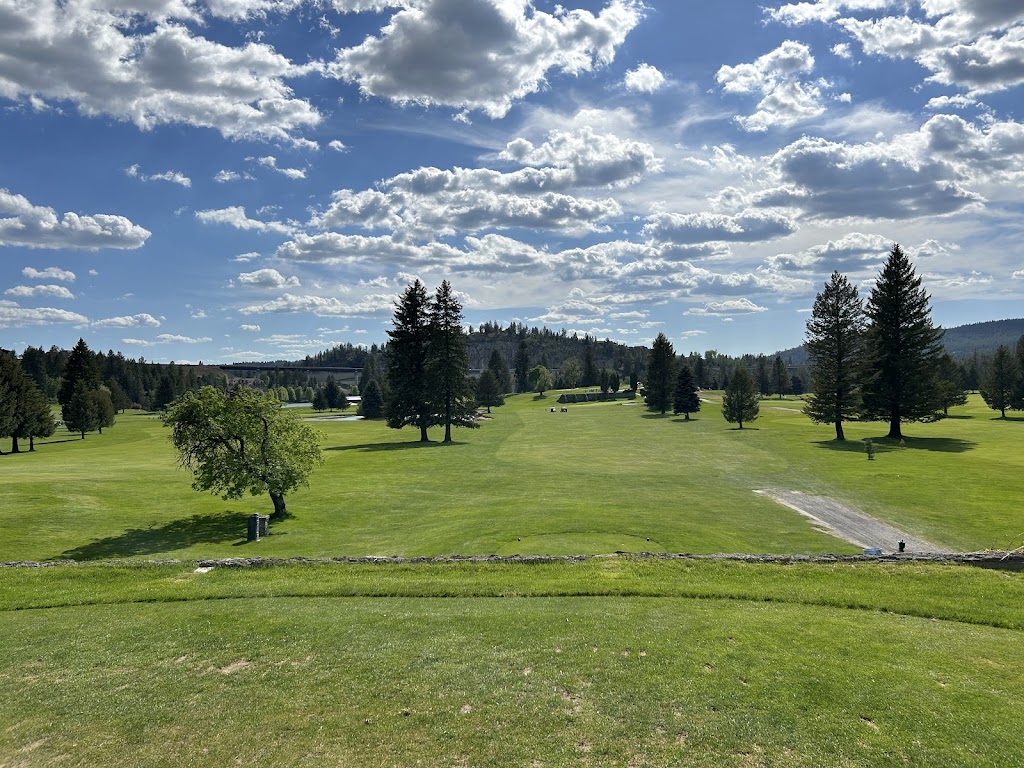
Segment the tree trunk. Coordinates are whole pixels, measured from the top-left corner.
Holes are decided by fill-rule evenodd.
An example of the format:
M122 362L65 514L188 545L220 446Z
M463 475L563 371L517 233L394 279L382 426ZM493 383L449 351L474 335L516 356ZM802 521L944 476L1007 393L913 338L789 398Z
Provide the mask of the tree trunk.
M739 420L739 429L742 430L743 428L743 424L742 420Z
M684 417L685 422L690 420L690 416L689 412L685 412L684 415L685 419Z
M890 421L890 428L887 437L893 439L900 439L902 438L899 413L900 412L896 411L891 414Z
M427 431L427 427L423 424L420 425L421 434L420 438L420 442L429 442Z
M30 446L29 450L30 452L34 452L35 448L34 447L34 436L29 435L31 436L29 438L30 442Z
M19 447L18 436L14 435L12 438L12 444L11 453L19 453L21 452Z
M81 439L84 440L85 438L85 431L83 431L79 434L81 434Z
M836 434L836 441L845 441L845 437L841 419L835 422Z
M274 505L274 513L270 516L276 520L284 519L287 515L285 500L283 495L278 493L270 492L270 497Z

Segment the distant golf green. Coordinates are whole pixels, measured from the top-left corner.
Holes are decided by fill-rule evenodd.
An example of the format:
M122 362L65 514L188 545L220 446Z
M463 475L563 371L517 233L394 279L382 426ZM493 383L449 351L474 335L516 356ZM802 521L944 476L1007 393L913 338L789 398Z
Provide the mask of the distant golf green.
M762 400L760 418L740 431L723 421L717 402L705 402L693 421L648 413L639 401L572 405L562 414L552 392L549 397L513 396L476 430L457 430L455 445L419 444L414 432L389 430L380 422L323 420L325 466L314 472L311 486L287 498L294 518L274 526L272 537L245 545L245 516L272 510L267 496L227 501L191 490L189 473L177 467L165 430L154 415L132 412L119 416L116 427L80 440L63 432L39 444L37 453L0 456L0 482L5 508L0 520L0 560L71 558L81 560L134 557L317 556L638 552L845 553L857 548L815 530L798 514L752 491L765 488L792 489L837 499L932 542L960 551L1020 545L1024 528L1018 479L1024 469L1024 422L995 419L976 396L939 423L910 425L904 446L878 439L885 425L851 423L846 444L835 443L830 427L813 425L800 411L800 400ZM868 462L860 439L876 437L877 459Z

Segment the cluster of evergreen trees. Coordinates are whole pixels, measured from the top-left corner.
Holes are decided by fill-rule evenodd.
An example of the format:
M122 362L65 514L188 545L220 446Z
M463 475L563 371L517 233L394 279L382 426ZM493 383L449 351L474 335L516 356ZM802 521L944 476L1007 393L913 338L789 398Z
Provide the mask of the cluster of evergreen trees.
M12 439L11 453L20 453L19 439L29 439L29 451L35 451L34 440L38 437L49 437L54 433L56 426L48 400L44 393L24 370L18 358L12 353L0 349L0 437Z
M1006 345L999 345L987 366L980 385L981 395L990 408L1000 411L1001 418L1006 418L1006 409L1024 410L1024 336L1020 336L1013 351Z
M476 403L469 374L469 361L461 306L447 281L443 281L432 297L428 297L425 287L416 279L403 293L397 302L387 350L387 393L384 410L388 426L398 429L408 425L420 429L420 441L428 441L427 428L438 425L445 427L444 442L451 442L451 426L476 427Z
M835 424L837 440L844 440L843 422L852 419L880 420L889 422L888 438L900 439L902 422L935 420L942 417L950 405L967 402L959 369L941 346L942 331L931 322L929 299L913 267L899 245L894 245L865 306L855 287L837 271L816 298L807 329L806 346L810 355L812 393L804 410L815 422Z

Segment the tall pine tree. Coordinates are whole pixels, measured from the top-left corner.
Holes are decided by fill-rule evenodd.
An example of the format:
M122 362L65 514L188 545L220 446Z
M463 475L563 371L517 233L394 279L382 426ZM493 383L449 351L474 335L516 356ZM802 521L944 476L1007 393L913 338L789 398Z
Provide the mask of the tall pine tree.
M807 321L805 345L810 356L812 393L803 411L816 423L829 423L834 425L838 442L845 440L843 421L855 418L859 411L860 399L859 377L861 372L864 335L866 324L863 305L856 286L850 284L846 277L835 271L823 290L815 299L811 318Z
M462 309L449 284L445 279L436 291L429 316L430 330L427 367L430 395L434 405L434 410L445 430L443 442L451 443L451 426L476 427L476 408L468 375L469 363L466 336L462 323Z
M690 420L690 413L697 413L700 409L700 400L698 394L698 389L689 366L684 363L680 366L676 384L673 402L673 414L684 413L686 422Z
M664 414L672 404L672 398L676 382L675 365L675 354L672 344L663 333L659 333L654 342L648 357L646 386L647 394L647 401L649 409Z
M98 389L101 381L99 369L94 355L81 337L71 352L64 367L57 399L62 406L66 405L70 402L77 383L82 382L87 390Z
M897 243L892 249L867 302L866 312L870 321L865 340L866 377L864 382L862 415L870 419L889 421L888 438L901 439L901 422L931 420L941 416L941 400L936 375L942 350L941 343L942 331L932 325L928 295L909 260Z
M396 304L393 320L393 329L387 332L390 339L387 356L388 366L387 376L389 393L385 410L388 426L397 430L407 425L420 428L420 442L428 442L427 428L434 422L427 371L428 350L431 332L430 317L430 303L424 286L417 278L403 293Z
M529 356L525 340L521 340L518 346L514 362L514 367L516 391L520 393L530 391L528 376L530 368L529 363Z

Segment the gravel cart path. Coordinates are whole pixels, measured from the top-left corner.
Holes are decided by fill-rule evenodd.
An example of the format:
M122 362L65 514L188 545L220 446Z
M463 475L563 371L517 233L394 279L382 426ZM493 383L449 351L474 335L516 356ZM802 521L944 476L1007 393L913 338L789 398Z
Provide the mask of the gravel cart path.
M913 536L878 520L858 510L846 506L826 497L810 496L799 492L775 489L755 490L755 492L769 497L807 517L824 532L864 548L877 547L884 552L896 552L899 540L905 541L907 553L950 553L950 550Z

